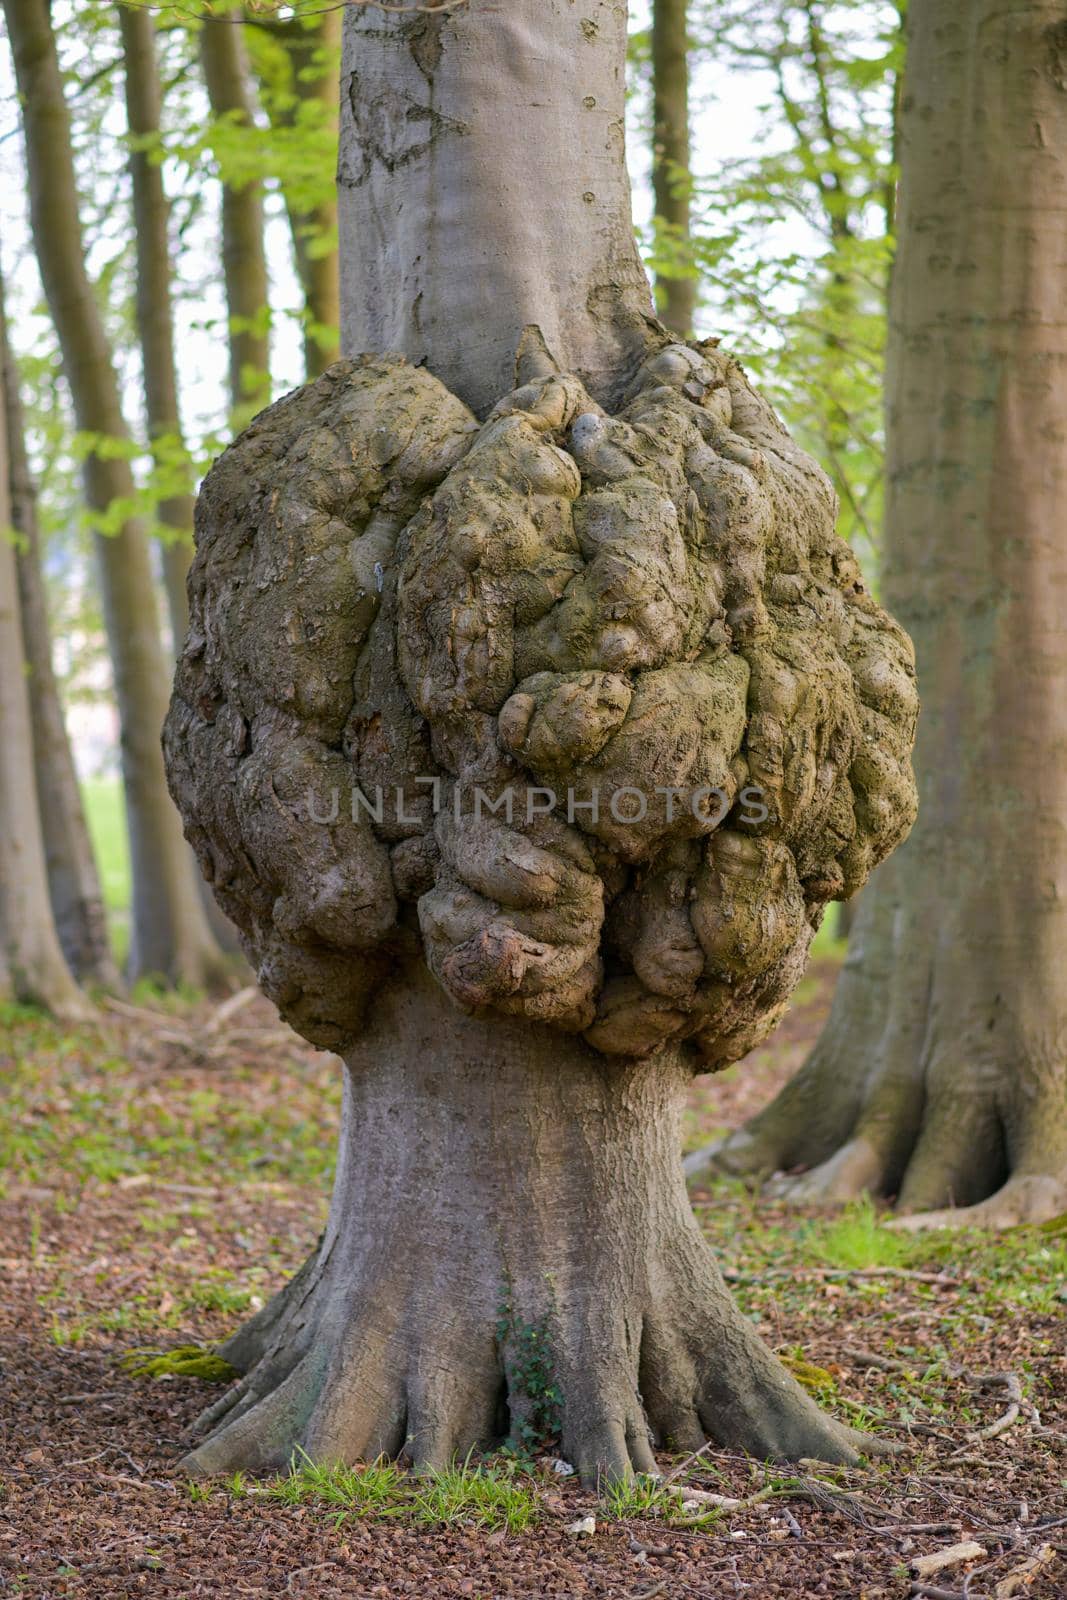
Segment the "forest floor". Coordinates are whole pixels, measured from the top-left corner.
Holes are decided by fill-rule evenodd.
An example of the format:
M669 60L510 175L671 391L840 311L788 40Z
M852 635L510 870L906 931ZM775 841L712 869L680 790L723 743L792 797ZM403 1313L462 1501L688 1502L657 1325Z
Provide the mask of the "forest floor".
M302 1261L322 1221L340 1100L335 1062L299 1045L260 998L245 993L226 1006L151 1000L105 1013L99 1028L66 1034L24 1010L0 1013L0 1595L41 1597L304 1597L603 1597L607 1600L723 1600L833 1595L868 1600L910 1596L1050 1600L1067 1592L1067 1230L1022 1228L1001 1236L894 1233L871 1208L787 1214L731 1184L695 1194L701 1220L742 1303L766 1336L831 1411L900 1442L900 1456L870 1469L775 1468L716 1450L687 1465L664 1458L669 1486L645 1479L603 1504L550 1462L495 1460L428 1481L388 1469L320 1474L299 1466L280 1480L189 1482L177 1467L184 1430L215 1391L199 1379L133 1377L120 1363L125 1352L218 1341ZM837 968L817 963L776 1039L735 1070L695 1082L685 1131L690 1146L743 1119L796 1068L824 1018ZM970 1542L970 1558L924 1568L921 1561Z

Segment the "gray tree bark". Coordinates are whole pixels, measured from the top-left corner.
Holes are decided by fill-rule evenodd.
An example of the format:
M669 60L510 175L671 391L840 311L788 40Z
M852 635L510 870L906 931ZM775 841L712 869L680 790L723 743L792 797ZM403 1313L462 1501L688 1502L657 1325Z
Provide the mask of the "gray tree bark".
M947 0L911 0L900 121L899 242L891 289L885 594L915 638L924 708L916 754L921 799L919 824L907 845L865 892L826 1032L798 1076L750 1125L691 1162L741 1172L809 1168L785 1187L800 1198L846 1199L862 1192L895 1197L912 1224L1010 1225L1067 1211L1067 996L1061 962L1067 931L1067 709L1061 689L1067 557L1060 534L1067 483L1067 327L1061 281L1067 207L1067 34L1060 5L1033 0L1007 11L989 0L961 9Z
M244 182L222 181L222 254L229 327L228 339L231 407L241 416L265 403L270 391L269 346L269 283L264 243L263 186L256 178ZM231 18L202 18L200 36L201 61L212 114L240 125L252 125L254 117L247 57L241 28Z
M611 408L645 356L652 309L649 287L634 244L628 179L623 161L626 6L618 0L599 0L574 17L558 0L546 0L543 18L523 3L494 12L491 27L479 18L476 46L458 18L423 15L386 28L371 7L346 16L341 91L341 148L338 167L343 351L402 352L414 363L428 361L436 375L479 415L513 386L515 352L525 327L536 324L563 370L578 374L594 398Z
M178 816L167 794L159 737L166 706L168 671L161 646L155 588L148 545L140 520L128 517L115 535L94 537L121 728L121 753L133 886L130 975L154 974L204 985L221 974L223 958L208 929ZM80 430L125 442L129 437L121 411L118 383L99 310L85 268L67 111L46 0L4 0L22 109L34 240L47 300L57 332ZM86 499L93 510L103 514L115 501L134 497L135 487L128 461L91 452L85 466Z
M654 0L652 16L653 146L652 172L656 223L665 240L683 255L690 236L690 137L688 99L689 78L687 24L688 0ZM655 278L659 313L665 325L685 338L691 334L696 298L696 279L660 268Z
M204 480L190 589L193 621L165 730L168 772L198 850L281 1012L308 1039L344 1053L348 1101L326 1238L301 1274L226 1349L246 1380L213 1410L190 1464L203 1472L284 1464L297 1446L324 1460L354 1461L386 1450L432 1466L503 1437L555 1430L587 1482L653 1466L652 1446L686 1450L711 1437L762 1455L850 1460L876 1445L823 1415L756 1338L728 1295L684 1199L676 1111L692 1062L737 1060L781 1015L826 901L862 879L910 825L914 688L909 642L867 593L851 553L833 534L834 498L826 480L723 351L678 343L655 321L633 243L622 139L626 6L615 1L516 0L506 8L480 0L444 14L347 13L340 173L346 346L407 351L344 361L258 417ZM731 809L751 777L768 799L759 829L657 798L717 784ZM531 813L547 787L583 800L582 820ZM613 802L658 787L630 828ZM354 784L367 799L388 787L372 817L350 802ZM529 1350L545 1352L531 1391Z
M521 1021L472 1019L456 1009L420 962L398 975L346 1067L343 1125L330 1219L315 1258L220 1352L249 1375L202 1418L207 1434L184 1464L198 1473L283 1470L297 1441L317 1461L348 1462L403 1455L419 1468L440 1468L509 1437L516 1449L554 1433L586 1483L657 1470L652 1446L687 1452L711 1439L763 1458L848 1460L878 1444L826 1418L771 1353L731 1298L689 1206L678 1157L680 1109L691 1073L674 1053L608 1062L589 1046Z
M0 384L0 947L0 973L18 1000L41 1005L65 1022L89 1021L94 1013L71 975L59 943L50 902L34 766L34 752L14 545L9 533L12 522L9 483L5 386Z
M33 743L34 770L51 908L60 944L70 969L81 982L116 989L120 981L111 951L100 885L53 666L34 489L27 456L17 370L7 333L3 285L0 279L0 362L8 455L11 523L20 541L15 556Z

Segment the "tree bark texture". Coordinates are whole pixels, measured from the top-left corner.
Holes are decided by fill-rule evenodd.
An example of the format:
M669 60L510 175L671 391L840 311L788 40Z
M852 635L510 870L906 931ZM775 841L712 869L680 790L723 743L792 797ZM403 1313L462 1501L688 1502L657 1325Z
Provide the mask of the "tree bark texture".
M893 1196L917 1220L998 1225L1048 1218L1067 1210L1067 996L1061 962L1067 935L1067 703L1062 692L1067 563L1061 526L1067 483L1067 324L1061 278L1067 238L1067 28L1059 5L1031 2L1006 11L987 0L962 10L945 0L913 0L908 11L908 55L900 111L900 238L891 293L886 597L915 639L924 709L916 755L922 800L919 827L865 895L828 1027L796 1081L714 1156L731 1171L810 1168L790 1186L803 1197L846 1198L863 1191Z
M374 339L400 333L411 309L409 352L347 360L262 413L216 464L200 492L189 634L164 735L170 780L203 866L283 1017L348 1062L349 1101L331 1223L319 1257L229 1348L249 1379L193 1461L202 1470L282 1464L298 1444L322 1460L401 1451L428 1465L525 1425L520 1342L544 1325L562 1440L588 1481L651 1464L649 1439L681 1447L712 1436L766 1454L852 1457L857 1438L820 1417L732 1309L683 1199L675 1108L687 1067L738 1060L781 1015L827 901L855 890L911 824L914 691L910 642L867 593L851 551L834 536L834 493L731 359L712 345L683 345L651 318L632 246L620 129L625 7L598 4L583 21L553 0L518 0L506 10L480 2L442 17L348 13L342 165L349 225L364 216L346 311ZM553 358L546 323L582 373ZM763 795L762 815L745 816L747 785ZM529 160L535 132L547 140L544 169Z
M93 1010L79 990L66 963L56 931L50 902L34 766L34 752L14 545L9 532L12 525L4 384L0 386L0 941L3 947L2 970L16 999L41 1005L65 1021L89 1021Z
M662 244L684 257L690 234L690 139L688 97L689 82L687 24L688 0L654 0L652 14L653 152L652 169L655 217ZM662 267L656 274L656 292L660 317L666 326L684 338L691 334L696 298L696 279Z
M222 178L222 253L229 326L230 403L235 412L245 415L269 397L269 283L264 242L263 185L259 179L234 180ZM241 28L233 17L202 18L200 37L201 62L213 117L249 127L255 121L247 56Z
M775 1359L729 1295L689 1206L678 1160L679 1109L690 1074L674 1053L614 1062L542 1025L470 1019L456 1010L420 964L397 975L347 1064L340 1155L328 1225L312 1261L221 1353L247 1374L204 1418L207 1435L185 1463L199 1473L284 1470L298 1445L315 1460L347 1463L400 1454L422 1468L438 1468L509 1439L518 1449L551 1434L588 1483L656 1468L652 1448L696 1449L709 1437L762 1458L850 1460L876 1443L827 1418Z
M514 385L514 354L525 326L536 325L563 368L579 376L595 399L611 407L645 355L652 304L633 236L629 188L624 159L626 0L594 0L583 7L548 0L535 11L529 4L419 16L385 24L372 8L356 8L346 17L342 71L338 206L342 262L342 348L346 354L396 351L428 364L436 375L480 416Z
M209 933L179 821L167 793L158 735L166 708L167 669L161 644L149 547L140 520L129 517L114 536L94 536L121 729L121 754L133 884L130 972L204 983L217 974L221 954ZM23 115L34 243L80 430L123 442L129 437L121 411L118 384L100 314L85 269L67 113L46 0L4 0ZM91 452L85 466L86 499L98 513L136 492L128 461Z
M36 508L36 497L27 457L17 370L7 333L2 281L0 285L0 358L9 470L11 524L17 536L16 569L33 745L34 772L52 912L60 944L70 969L80 981L114 989L120 983L111 950L100 884L54 670Z
M152 440L163 438L179 448L183 447L174 348L169 229L170 206L164 191L162 169L143 142L159 135L162 101L152 13L138 6L118 6L123 50L127 123L132 142L128 159L132 188L137 267L135 308L142 359L146 419ZM179 650L188 624L186 582L192 551L194 496L188 491L165 498L158 507L158 521L174 535L161 541L162 561L170 625L175 651Z

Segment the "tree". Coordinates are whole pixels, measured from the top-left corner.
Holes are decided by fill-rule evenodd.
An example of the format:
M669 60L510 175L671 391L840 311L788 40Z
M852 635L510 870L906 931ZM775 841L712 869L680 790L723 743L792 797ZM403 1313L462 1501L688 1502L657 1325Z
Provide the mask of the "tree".
M130 975L155 974L203 985L219 975L223 958L208 930L178 818L167 793L158 736L166 706L167 669L160 640L154 581L145 530L133 510L137 499L129 461L130 441L122 413L117 379L100 312L85 268L67 111L46 0L4 0L23 118L33 238L49 308L56 327L78 427L92 441L85 462L85 497L98 522L95 544L121 727L121 755L133 885Z
M225 169L222 175L222 254L229 325L230 405L239 416L246 416L269 396L269 287L264 243L263 185L252 161L247 172ZM245 129L254 125L247 57L241 28L235 16L203 17L200 30L201 59L211 110L220 128Z
M11 512L5 384L0 385L0 948L0 977L19 1000L39 1004L67 1022L90 1021L93 1011L76 985L60 947L50 905L34 768L34 756Z
M678 1152L678 1107L693 1067L736 1060L771 1029L799 975L824 903L855 886L910 825L913 692L909 641L866 593L850 550L833 536L833 490L725 353L679 343L655 320L633 239L622 139L626 7L523 0L503 9L477 2L453 11L346 15L339 200L347 348L392 351L339 364L259 417L204 481L191 586L192 625L164 735L171 786L267 992L296 1029L346 1059L346 1104L333 1206L322 1244L299 1275L224 1348L246 1377L212 1412L190 1466L206 1471L283 1466L297 1446L326 1461L399 1453L430 1466L509 1434L518 1445L555 1429L586 1482L653 1466L650 1439L680 1450L713 1438L764 1456L850 1460L870 1443L820 1413L733 1304L687 1204Z
M336 7L308 15L260 21L249 33L249 55L259 82L261 101L271 123L273 164L278 174L292 234L295 261L305 300L304 342L306 377L315 377L337 358L340 315L335 181L338 120L338 77L341 31L341 9Z
M713 7L693 7L690 25L697 58L709 56L733 84L749 83L763 119L756 149L694 178L692 254L700 270L704 302L750 357L753 369L797 424L798 438L826 467L842 500L840 531L869 555L877 549L882 518L884 452L883 401L886 293L892 246L896 174L893 123L902 41L901 15L896 5L851 0L721 0Z
M1067 429L1067 333L1058 278L1067 172L1066 34L1061 7L1033 0L1006 13L987 0L963 12L945 0L910 0L906 73L900 109L900 240L892 287L888 405L889 445L885 593L916 639L924 708L916 759L922 801L916 833L865 894L827 1028L801 1072L769 1107L712 1154L731 1171L810 1168L789 1187L801 1197L840 1199L866 1192L890 1196L925 1222L999 1224L1039 1220L1067 1210L1067 1138L1063 987L1060 972L1066 913L1058 886L1067 858L1061 823L1066 785L1059 598L1067 573L1059 537L1066 472L1059 442Z
M140 6L119 5L118 9L123 51L125 98L130 145L129 157L137 264L135 310L142 361L145 410L157 474L173 473L176 464L183 463L186 455L179 410L171 288L170 210L156 149L159 139L162 99L152 14ZM159 502L158 520L170 535L162 544L163 571L172 636L176 651L184 638L188 622L186 580L192 547L193 495L189 487L177 486Z
M687 22L688 0L653 0L651 40L653 103L653 153L652 170L658 255L671 254L680 259L657 266L656 286L660 315L665 325L684 338L691 334L696 295L696 280L691 263L687 259L690 229L690 146L688 96L689 80Z
M0 278L0 355L12 526L16 536L17 585L33 747L34 776L52 916L63 954L72 973L81 981L116 989L119 980L110 946L100 885L52 661L51 637L43 578L35 493L26 452L18 374L7 332L3 283Z

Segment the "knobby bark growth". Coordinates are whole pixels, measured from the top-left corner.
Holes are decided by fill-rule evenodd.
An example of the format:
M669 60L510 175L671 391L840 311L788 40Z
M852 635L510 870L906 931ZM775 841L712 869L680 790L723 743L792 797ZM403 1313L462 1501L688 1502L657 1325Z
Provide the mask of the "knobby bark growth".
M688 0L654 0L652 14L653 151L652 172L655 214L659 249L677 257L677 261L656 270L656 292L659 312L664 325L684 338L691 335L696 298L696 278L686 270L686 252L690 236L690 155L688 43L687 28Z
M946 0L911 0L900 122L899 243L891 294L885 595L916 641L924 708L916 757L922 803L914 836L864 895L828 1027L798 1077L743 1130L692 1162L745 1173L807 1168L784 1187L803 1198L845 1199L865 1191L897 1198L914 1223L1012 1224L1067 1211L1067 995L1063 980L1067 712L1060 684L1064 662L1062 606L1067 560L1059 534L1066 483L1061 441L1067 431L1067 322L1059 279L1067 188L1067 34L1060 6L1032 0L1007 12L988 0L963 12Z
M17 586L33 745L33 765L51 911L63 954L72 973L82 982L116 989L120 983L110 947L101 889L52 660L52 640L47 611L35 493L27 454L17 368L7 333L3 284L0 278L0 366L8 464L11 526L17 537L16 555Z
M158 735L166 708L166 667L161 641L149 545L140 518L127 515L113 533L94 535L104 613L121 726L121 757L133 884L130 975L155 974L203 985L219 975L224 960L207 926L190 857L166 785ZM97 302L86 271L66 104L46 0L4 0L24 126L33 238L49 308L55 325L79 431L124 445L130 440L121 409L118 381ZM105 449L88 453L84 468L86 503L100 516L135 499L135 486L128 460Z
M281 1467L297 1445L328 1461L401 1451L423 1465L536 1428L555 1428L586 1480L652 1466L651 1442L682 1449L711 1436L762 1455L852 1459L863 1440L819 1412L735 1309L686 1205L677 1152L677 1109L690 1071L735 1060L775 1025L828 899L852 892L911 824L915 698L910 643L866 592L851 552L834 536L834 493L732 360L712 345L681 345L654 319L633 244L621 138L626 6L524 0L411 19L350 12L343 82L341 193L348 348L395 333L410 356L358 354L264 412L213 468L200 495L191 625L165 733L170 779L205 871L242 934L266 992L304 1036L345 1056L346 1106L332 1210L324 1241L301 1274L226 1349L248 1376L210 1415L194 1468ZM545 1354L531 1393L530 1343Z

